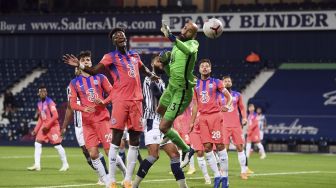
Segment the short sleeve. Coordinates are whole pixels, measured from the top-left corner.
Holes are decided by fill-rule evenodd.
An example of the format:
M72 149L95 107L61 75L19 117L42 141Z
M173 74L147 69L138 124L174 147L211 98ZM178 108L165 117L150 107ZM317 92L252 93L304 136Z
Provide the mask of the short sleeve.
M110 54L105 54L99 63L102 63L105 67L109 67L112 63L113 65L113 61L112 58Z

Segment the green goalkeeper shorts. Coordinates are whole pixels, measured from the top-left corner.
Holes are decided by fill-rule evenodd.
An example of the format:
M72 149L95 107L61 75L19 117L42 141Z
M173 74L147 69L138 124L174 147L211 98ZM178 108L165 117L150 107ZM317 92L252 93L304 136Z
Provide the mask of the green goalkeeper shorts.
M192 86L190 89L187 89L172 87L168 85L168 86L162 95L160 99L160 105L165 106L167 109L164 115L164 118L169 121L173 121L178 115L182 114L189 105L192 99L194 90Z

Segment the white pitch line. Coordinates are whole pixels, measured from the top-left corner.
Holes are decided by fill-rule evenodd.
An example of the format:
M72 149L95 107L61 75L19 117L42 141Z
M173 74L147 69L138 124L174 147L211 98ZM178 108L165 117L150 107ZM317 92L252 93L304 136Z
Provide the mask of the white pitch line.
M255 174L251 174L251 176L268 176L283 175L289 175L304 174L310 174L321 173L321 171L303 171L299 172L285 172L273 173L269 173Z
M296 172L287 172L271 173L253 174L250 176L269 176L286 175L291 175L304 174L308 174L325 173L334 173L334 172L316 171L300 171ZM98 184L74 184L72 185L65 185L51 186L33 187L36 188L59 188L76 187L80 187L96 185ZM141 181L144 183L156 182L173 181L177 181L174 179L158 179L154 180L147 180ZM192 178L187 178L187 180L191 180L204 179L204 177L196 177ZM119 184L121 183L119 182L118 182Z
M0 156L0 159L14 159L29 158L34 158L34 156L32 155L24 155L20 156ZM58 155L42 155L42 158L57 158L60 156ZM67 157L77 157L82 155L67 155Z

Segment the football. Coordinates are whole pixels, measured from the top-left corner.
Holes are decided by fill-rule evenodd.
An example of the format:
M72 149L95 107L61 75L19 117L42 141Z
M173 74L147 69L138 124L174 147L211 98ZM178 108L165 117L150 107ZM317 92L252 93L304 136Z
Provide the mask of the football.
M203 31L205 35L209 38L213 39L217 38L221 36L223 32L223 25L221 21L215 18L211 18L204 23L203 27Z

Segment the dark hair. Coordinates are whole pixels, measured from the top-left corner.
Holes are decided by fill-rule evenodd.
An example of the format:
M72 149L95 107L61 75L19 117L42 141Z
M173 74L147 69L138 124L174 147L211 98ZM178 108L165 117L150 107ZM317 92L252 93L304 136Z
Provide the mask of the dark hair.
M208 63L210 66L210 68L212 64L211 63L210 59L203 59L199 60L199 66L203 63Z
M42 85L41 83L38 89L46 89L47 88L45 84L42 83Z
M227 79L228 78L232 80L231 76L230 75L227 75L223 76L222 80Z
M91 57L91 51L87 50L85 51L81 51L77 57L80 61L81 58L87 57Z
M112 39L113 35L117 32L120 31L124 33L125 33L125 29L123 28L115 28L113 29L112 29L108 35L109 39L113 40Z
M159 54L153 54L153 56L151 58L151 65L158 57L159 59Z

